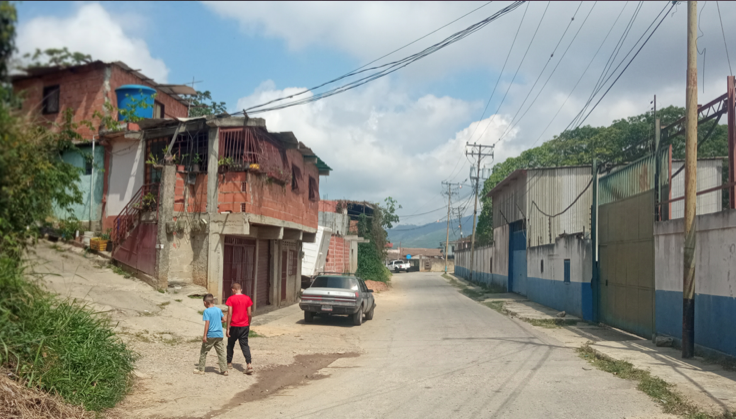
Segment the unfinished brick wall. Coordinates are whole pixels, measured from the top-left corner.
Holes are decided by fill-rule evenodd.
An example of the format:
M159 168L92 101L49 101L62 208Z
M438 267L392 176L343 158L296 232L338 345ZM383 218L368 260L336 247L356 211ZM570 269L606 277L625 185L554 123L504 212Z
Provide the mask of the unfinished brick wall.
M305 164L302 154L296 150L290 148L287 152L288 161L301 169L302 179L297 190L293 190L291 183L281 184L268 180L262 175L249 172L228 172L218 175L218 212L245 212L274 218L280 220L292 222L316 229L318 225L318 217L319 201L308 200L308 180L310 175L319 183L318 170L314 164Z
M154 87L150 82L143 80L115 65L97 62L87 65L75 67L36 77L19 80L13 83L14 92L24 97L23 111L33 114L37 114L40 119L50 124L61 124L63 120L64 110L70 108L74 109L73 121L78 123L85 120L92 122L93 127L97 128L101 121L93 116L95 111L104 114L105 94L105 73L106 67L110 66L109 90L107 96L113 106L117 106L117 101L115 89L125 84L139 84ZM166 117L187 117L187 107L170 96L161 92L157 92L156 100L164 104ZM59 85L59 112L51 114L42 114L43 91L45 87ZM97 134L97 129L91 130L87 126L80 125L77 130L86 140Z
M343 237L332 235L330 238L330 242L324 268L325 272L340 273L350 272L350 249L349 242L346 242Z
M207 213L207 179L208 175L205 173L200 173L196 175L195 184L187 184L188 173L177 172L176 177L174 207L174 212L203 213Z
M337 213L337 201L324 200L320 200L322 201L319 201L319 212L322 212Z

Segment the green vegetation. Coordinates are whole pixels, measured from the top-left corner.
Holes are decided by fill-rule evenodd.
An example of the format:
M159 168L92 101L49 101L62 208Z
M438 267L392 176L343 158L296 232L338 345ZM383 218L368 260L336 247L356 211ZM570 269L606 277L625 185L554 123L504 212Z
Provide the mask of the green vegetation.
M259 334L255 331L251 329L250 328L248 337L253 338L260 338L265 336Z
M39 388L59 395L72 404L81 405L90 410L100 410L112 407L124 397L130 385L129 375L133 369L133 355L115 335L108 319L98 315L76 302L56 298L25 278L23 270L12 260L3 257L0 263L0 364L14 372L26 386Z
M195 117L209 115L216 115L226 113L226 102L216 102L213 100L209 91L202 92L198 90L196 95L190 97L191 102L191 106L189 110L189 117Z
M366 280L370 280L382 282L389 282L391 274L384 264L386 257L386 252L387 236L386 229L392 228L394 223L399 222L399 217L395 213L396 209L403 208L391 197L384 199L384 207L377 204L373 204L373 214L371 218L361 213L358 222L358 236L369 239L371 243L360 243L358 254L358 267L356 275Z
M496 185L515 170L525 168L553 167L571 165L590 165L595 158L602 162L617 164L632 162L648 154L652 143L654 119L651 111L643 114L615 121L609 127L597 127L585 126L564 132L537 147L526 150L517 157L508 158L504 161L494 165L492 175L485 181L482 194L482 209L476 229L476 243L485 244L491 243L493 227L491 198L486 196ZM703 141L716 122L703 123L698 129L699 142L703 142L699 147L698 158L727 156L728 151L727 138L727 125L717 125L704 143ZM684 108L672 106L657 110L657 116L661 121L662 126L672 123L684 116ZM685 137L681 135L671 139L663 139L662 146L673 145L673 157L679 159L684 158Z
M491 301L489 302L485 302L482 304L500 313L505 314L506 314L506 312L504 308L504 302L502 301Z
M127 279L131 277L129 273L118 266L114 265L110 265L110 269L115 273L122 276Z
M21 98L15 96L7 80L8 62L14 51L15 5L1 0L0 5L0 366L13 372L13 379L20 385L58 395L69 403L97 411L112 407L124 397L130 387L134 355L115 335L109 319L72 300L60 299L45 291L30 278L23 265L23 256L28 246L34 243L55 208L68 211L73 204L82 204L78 183L81 169L64 162L61 157L64 152L77 149L75 145L85 140L76 132L81 125L92 127L88 121L75 122L73 109L66 109L62 114L62 123L52 129L39 125L29 116L18 115L16 110ZM75 220L68 220L61 223L67 237L72 238L77 226ZM0 400L0 411L8 411L7 397ZM44 400L38 400L38 413L43 407ZM66 50L60 50L59 54L64 55Z
M578 323L576 320L568 319L557 318L553 319L532 319L522 318L522 320L534 326L546 328L550 329L559 328L566 326L574 326Z
M673 385L657 377L653 376L647 371L634 368L631 363L612 359L599 353L587 344L577 350L580 357L586 360L599 369L613 374L620 378L637 382L637 388L649 396L656 402L661 404L664 412L690 419L706 419L710 418L727 419L733 419L734 415L730 413L716 416L712 416L701 411L694 405L673 389Z

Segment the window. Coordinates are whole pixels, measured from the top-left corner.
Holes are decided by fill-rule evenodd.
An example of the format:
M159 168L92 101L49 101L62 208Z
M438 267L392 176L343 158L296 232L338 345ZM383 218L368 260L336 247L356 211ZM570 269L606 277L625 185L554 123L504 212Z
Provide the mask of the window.
M43 92L43 96L42 105L44 114L50 114L59 112L60 92L60 88L58 84L54 86L50 86L44 87Z
M493 273L493 259L491 256L489 264L489 272L492 273Z
M564 281L565 283L569 283L571 282L570 275L570 259L565 259L564 262Z
M544 273L544 261L542 260L540 260L540 269L541 273Z
M92 173L93 164L92 163L91 156L84 156L83 158L85 163L84 172L85 175L91 175Z
M165 117L165 106L161 103L157 101L154 101L154 107L153 118L156 119L161 119Z
M292 191L298 191L299 189L299 185L302 179L301 171L300 168L293 164L292 165L292 181L291 187Z
M316 179L310 175L309 180L309 200L314 201L318 201L319 199L318 185Z
M313 288L335 288L350 289L357 290L358 288L355 278L340 276L318 276L314 281L311 286Z
M294 250L290 250L289 253L289 275L292 276L297 274L297 262L296 251Z

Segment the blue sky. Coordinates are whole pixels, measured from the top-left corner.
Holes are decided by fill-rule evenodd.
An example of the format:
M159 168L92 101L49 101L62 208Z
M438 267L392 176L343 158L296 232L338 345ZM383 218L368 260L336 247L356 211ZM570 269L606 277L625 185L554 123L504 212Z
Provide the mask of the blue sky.
M335 169L332 175L322 179L321 192L329 197L379 201L389 195L399 199L407 214L442 207L441 180L463 181L470 166L463 153L465 141L492 143L508 131L496 148L496 163L560 132L581 108L627 22L635 14L636 2L550 2L534 2L524 5L462 41L374 83L319 102L263 114L269 130L292 131ZM122 60L160 82L187 83L196 78L198 90L210 90L217 101L225 101L232 112L336 77L436 29L484 4L475 2L387 3L328 3L75 2L20 2L18 46L21 53L41 48L66 46L106 61ZM659 30L587 122L596 125L609 124L612 120L649 111L651 96L657 94L660 105L684 105L685 8L678 6L664 21ZM700 47L708 48L703 98L721 95L729 71L715 3L701 3ZM494 2L389 58L398 58L416 52L510 4ZM633 23L631 34L623 44L626 52L668 2L645 2ZM482 121L480 117L519 27L519 36L497 90ZM719 2L724 22L736 20L736 3ZM725 29L731 55L736 58L736 30ZM407 220L416 223L443 217L440 212ZM583 71L600 45L604 45L587 73ZM523 119L511 122L515 114L530 110ZM608 28L613 28L611 38L603 41ZM509 94L495 115L506 89ZM553 58L549 56L557 44L561 45ZM569 44L568 54L560 58ZM561 65L553 74L558 59ZM579 77L581 84L572 90Z

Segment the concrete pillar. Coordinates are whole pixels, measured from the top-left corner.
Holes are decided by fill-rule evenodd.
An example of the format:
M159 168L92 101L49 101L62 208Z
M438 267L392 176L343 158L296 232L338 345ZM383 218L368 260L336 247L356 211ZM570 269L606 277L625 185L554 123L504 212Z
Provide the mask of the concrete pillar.
M173 234L167 233L167 224L174 223L173 219L176 177L176 165L165 165L162 170L162 175L159 187L158 217L157 232L157 241L158 247L156 261L155 276L158 281L158 289L165 290L168 286L168 281L170 257L170 251L173 240Z
M222 236L213 229L213 221L218 213L218 169L219 147L219 127L210 127L208 132L207 191L207 210L209 221L206 229L206 233L208 237L207 243L207 288L209 292L216 296L217 301L222 303L222 265L224 261L223 246L224 240Z

